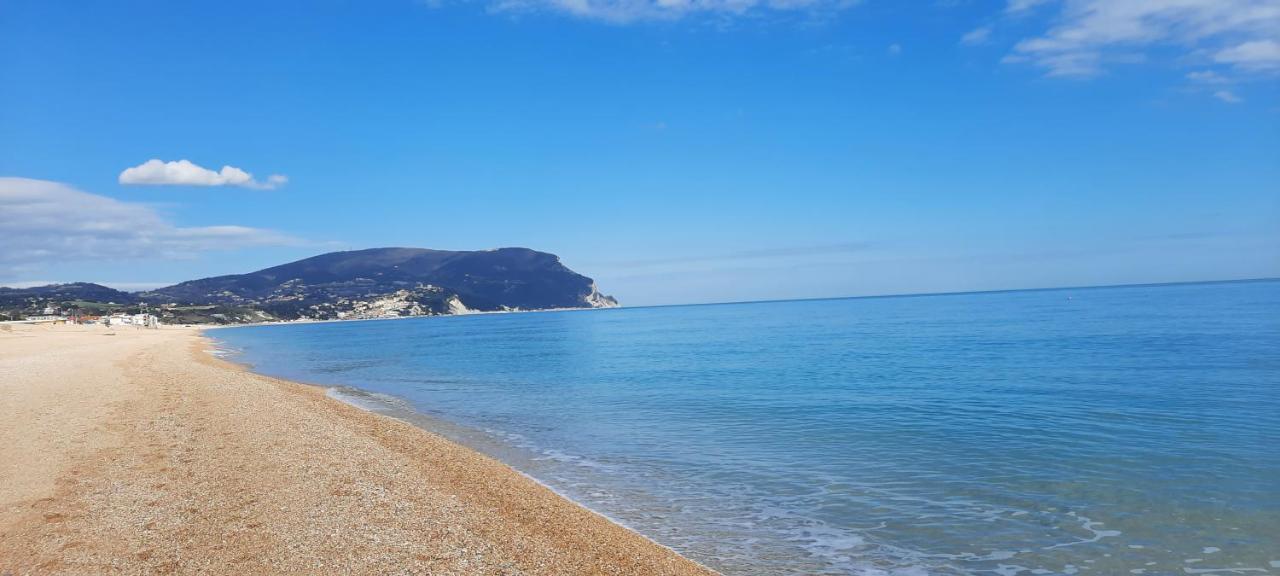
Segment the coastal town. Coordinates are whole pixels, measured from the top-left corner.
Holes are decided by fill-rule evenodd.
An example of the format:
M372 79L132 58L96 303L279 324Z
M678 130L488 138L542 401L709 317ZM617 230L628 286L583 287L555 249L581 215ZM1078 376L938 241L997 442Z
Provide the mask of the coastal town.
M75 324L81 325L132 326L144 328L155 328L162 324L207 325L300 321L381 319L464 314L475 312L464 304L457 295L446 293L438 287L424 286L360 298L339 297L332 300L311 303L301 313L283 318L247 305L160 303L135 302L126 304L115 302L94 302L68 299L57 296L30 296L24 299L0 302L0 323ZM519 309L506 308L501 311L514 311Z

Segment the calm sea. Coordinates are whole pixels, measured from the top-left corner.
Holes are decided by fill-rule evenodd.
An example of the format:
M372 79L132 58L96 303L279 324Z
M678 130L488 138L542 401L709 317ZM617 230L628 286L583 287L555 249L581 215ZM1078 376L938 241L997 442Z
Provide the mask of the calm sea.
M490 315L244 328L210 332L239 359L263 373L334 386L348 399L409 418L498 457L569 497L727 574L1280 574L1280 282L1246 282Z

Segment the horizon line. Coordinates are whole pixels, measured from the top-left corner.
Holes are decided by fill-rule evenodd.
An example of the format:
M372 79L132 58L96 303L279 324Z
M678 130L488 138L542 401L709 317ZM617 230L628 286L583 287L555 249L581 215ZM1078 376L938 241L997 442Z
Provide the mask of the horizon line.
M650 308L755 304L841 300L892 298L912 298L917 297L970 295L1069 290L1090 290L1191 285L1247 283L1280 281L1280 277L1256 277L1254 278L1202 280L1091 285L1075 285L1063 286L957 291L901 293L845 296L810 297L800 298L783 298L713 302L641 305L635 306L621 306L617 308L579 309L584 311L599 310L599 311Z

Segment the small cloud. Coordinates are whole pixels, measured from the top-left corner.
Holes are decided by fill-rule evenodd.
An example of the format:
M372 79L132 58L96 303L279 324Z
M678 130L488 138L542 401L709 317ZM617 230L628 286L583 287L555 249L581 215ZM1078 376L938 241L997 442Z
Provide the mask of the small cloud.
M1087 77L1099 75L1102 69L1102 54L1097 51L1054 52L1046 52L1033 56L1010 55L1004 59L1005 63L1016 63L1033 61L1046 69L1045 75L1051 77ZM1015 47L1016 51L1027 53L1039 53L1038 42L1034 41L1023 41Z
M1044 4L1049 0L1009 0L1005 10L1007 13L1014 14L1025 13L1042 4Z
M861 253L875 248L875 244L868 242L849 242L836 244L760 249L710 255L689 255L665 258L634 260L608 263L627 267L664 265L682 263L698 263L775 258L789 258L856 253Z
M1213 58L1217 62L1232 65L1239 68L1251 70L1266 70L1280 68L1280 42L1268 39L1245 42L1217 52Z
M1187 79L1195 83L1202 84L1226 84L1230 82L1228 79L1211 70L1197 71L1191 72L1186 75Z
M902 53L902 49L901 45L897 43L893 43L887 47L887 53L892 56L896 56Z
M725 20L736 18L749 18L764 14L826 15L841 12L859 4L861 0L487 0L487 11L498 14L514 14L546 11L557 12L580 18L616 24L627 24L650 21L674 21L689 17L705 16Z
M992 26L983 26L970 31L961 37L960 43L964 45L979 45L987 43L989 41L992 30Z
M151 159L138 166L128 168L121 172L118 179L120 184L133 185L176 185L199 186L237 186L255 189L270 190L282 186L288 182L287 176L276 174L268 176L265 181L258 181L249 173L239 168L231 166L223 166L218 172L200 166L185 159L176 161L165 162L158 159Z
M1214 93L1214 97L1226 103L1235 104L1243 102L1243 99L1239 97L1229 90L1219 90Z

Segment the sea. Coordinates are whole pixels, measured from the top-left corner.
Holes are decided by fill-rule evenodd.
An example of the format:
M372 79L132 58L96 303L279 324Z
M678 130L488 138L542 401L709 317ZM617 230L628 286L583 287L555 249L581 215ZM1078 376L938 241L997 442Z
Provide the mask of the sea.
M567 497L727 575L1126 574L1280 574L1280 281L1250 281L432 317L398 320L256 326L210 331L221 351L261 373L326 386L335 397L414 422L499 459Z

